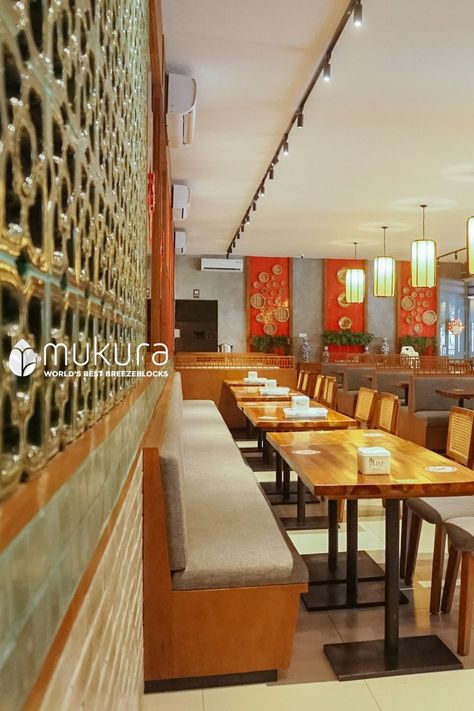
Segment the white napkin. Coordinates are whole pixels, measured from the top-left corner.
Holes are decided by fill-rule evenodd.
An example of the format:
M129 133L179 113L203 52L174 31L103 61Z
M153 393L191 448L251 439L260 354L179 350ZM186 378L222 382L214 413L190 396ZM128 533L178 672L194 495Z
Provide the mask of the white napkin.
M306 410L309 409L310 402L310 398L305 395L297 395L291 397L292 408L296 410L297 409L302 409Z
M299 408L284 408L284 412L285 418L292 419L290 418L309 419L327 419L328 414L328 410L325 408L309 408L305 409Z
M266 384L267 382L267 378L262 377L258 378L250 378L246 377L243 379L245 383L252 384Z
M260 388L259 391L261 395L288 395L289 391L289 387L277 386L270 386L266 385L264 388Z

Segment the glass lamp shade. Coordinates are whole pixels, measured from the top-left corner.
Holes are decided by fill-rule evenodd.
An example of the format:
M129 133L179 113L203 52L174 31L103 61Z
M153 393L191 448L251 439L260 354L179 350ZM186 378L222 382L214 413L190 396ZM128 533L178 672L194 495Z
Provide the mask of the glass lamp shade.
M468 218L467 223L467 242L468 270L469 274L474 274L474 216Z
M436 243L431 240L415 240L411 246L411 278L413 287L426 287L430 288L436 286Z
M382 256L376 258L374 261L374 279L373 292L375 297L393 297L395 292L395 259L391 257Z
M365 287L365 273L363 269L353 269L349 268L346 273L346 301L349 303L361 303L364 301Z

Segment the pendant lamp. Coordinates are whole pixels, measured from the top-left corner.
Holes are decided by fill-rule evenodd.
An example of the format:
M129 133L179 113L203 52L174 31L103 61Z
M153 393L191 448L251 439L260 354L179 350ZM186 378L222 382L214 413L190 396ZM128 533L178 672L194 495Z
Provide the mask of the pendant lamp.
M347 303L361 303L364 301L365 289L365 273L363 269L355 268L349 268L346 273L346 299ZM354 243L355 249L355 260L357 257L357 242Z
M467 257L468 271L470 275L474 274L474 216L470 216L467 221L466 231L467 249Z
M423 211L423 235L422 239L413 241L411 247L411 278L413 287L424 287L431 288L436 285L436 264L437 256L436 243L432 240L425 239L425 214L426 204L419 205Z
M391 257L386 257L386 234L387 226L382 227L384 236L384 253L382 257L377 257L374 261L374 275L373 292L375 297L393 297L395 292L395 259Z

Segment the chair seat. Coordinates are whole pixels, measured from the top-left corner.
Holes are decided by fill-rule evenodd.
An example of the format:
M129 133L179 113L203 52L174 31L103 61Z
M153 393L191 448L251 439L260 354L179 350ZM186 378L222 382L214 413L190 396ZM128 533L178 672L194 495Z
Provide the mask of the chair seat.
M419 517L428 522L434 524L442 523L454 518L474 516L474 497L470 496L459 497L442 497L416 498L408 499L407 504L408 508L416 513Z
M451 544L459 551L464 552L474 552L474 516L472 516L455 518L446 523L446 527Z

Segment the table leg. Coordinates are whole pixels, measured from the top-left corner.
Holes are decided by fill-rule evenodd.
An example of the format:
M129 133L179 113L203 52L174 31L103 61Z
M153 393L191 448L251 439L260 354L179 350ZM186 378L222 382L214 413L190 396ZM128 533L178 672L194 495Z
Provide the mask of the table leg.
M263 437L263 433L261 429L258 429L257 434L257 447L259 451L262 451L263 447L263 441L264 441Z
M347 555L346 564L347 568L346 579L346 586L347 604L349 608L357 605L358 591L358 574L357 570L358 556L358 500L347 500Z
M335 571L337 567L338 557L338 531L339 527L338 516L338 501L331 498L328 502L328 566L331 571Z
M300 477L298 477L297 488L297 521L298 525L304 526L306 518L305 505L306 492L306 488L303 482Z
M458 401L458 404L460 408L464 408L464 397L460 397Z
M283 500L287 502L290 497L290 470L289 466L286 461L283 461Z
M277 492L281 492L282 488L283 480L283 464L281 455L276 451L275 474L275 487Z
M360 642L343 643L324 645L324 651L339 680L343 681L368 678L459 669L464 665L436 635L431 635L399 638L399 499L386 500L386 532L385 631L384 639Z
M272 463L273 457L273 449L270 445L266 437L266 433L262 432L263 440L263 460L264 464L269 465Z

